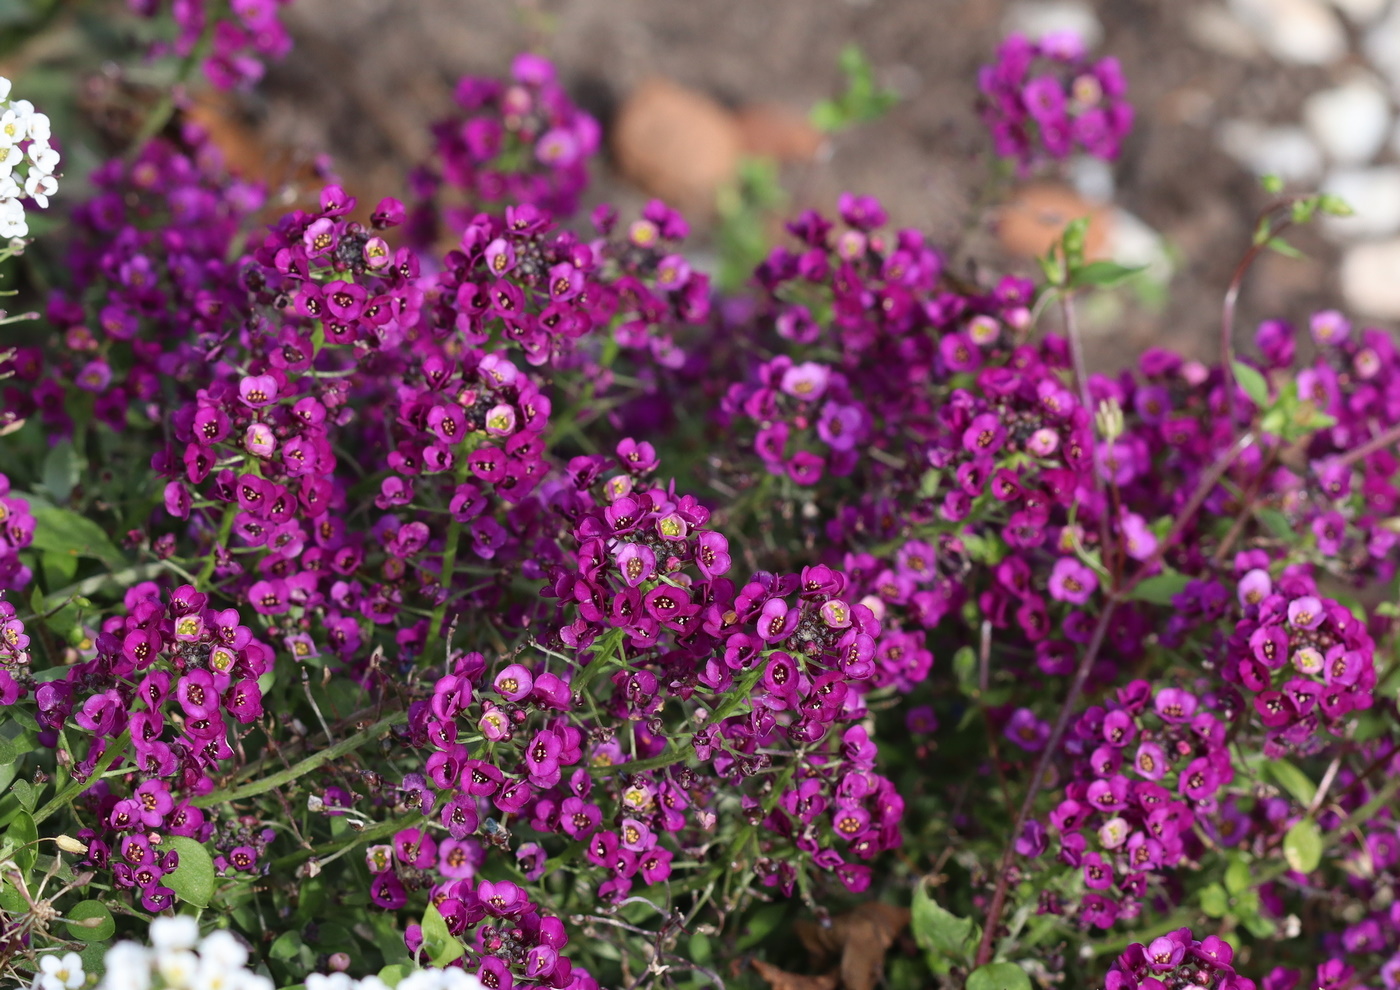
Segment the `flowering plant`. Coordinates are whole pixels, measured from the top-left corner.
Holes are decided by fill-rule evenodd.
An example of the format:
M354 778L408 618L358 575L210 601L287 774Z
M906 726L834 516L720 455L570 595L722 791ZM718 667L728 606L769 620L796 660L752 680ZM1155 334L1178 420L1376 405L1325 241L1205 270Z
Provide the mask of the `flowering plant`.
M518 60L510 84L463 83L465 121L442 127L436 167L467 205L441 204L439 180L420 182L412 209L393 197L365 206L338 184L260 228L266 190L228 175L208 136L190 124L100 168L66 235L69 281L48 295L37 331L3 355L5 473L0 476L0 902L3 975L42 990L163 987L450 988L779 985L1011 988L1393 988L1400 977L1394 608L1400 357L1387 335L1326 311L1311 318L1306 357L1289 323L1263 323L1251 357L1236 357L1230 307L1214 367L1156 349L1116 376L1087 372L1075 299L1127 273L1083 257L1081 226L1044 263L1044 277L956 278L944 250L858 194L792 220L740 299L720 299L685 250L688 222L660 201L625 219L607 205L572 220L597 127L567 100L547 61ZM837 970L798 978L788 931ZM1027 48L1015 42L985 79L1020 79ZM1264 218L1322 209L1329 200L1294 196ZM1083 70L1081 52L1037 51Z

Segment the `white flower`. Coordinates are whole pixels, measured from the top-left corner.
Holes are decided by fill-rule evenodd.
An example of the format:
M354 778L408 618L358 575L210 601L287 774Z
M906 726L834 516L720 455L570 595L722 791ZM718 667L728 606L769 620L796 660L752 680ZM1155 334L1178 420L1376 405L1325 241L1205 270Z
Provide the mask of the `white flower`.
M187 915L178 915L173 917L164 917L153 920L149 930L149 937L153 948L157 950L172 949L193 949L199 939L198 925L194 918Z
M37 141L47 142L51 135L50 119L44 114L35 112L29 119L27 129L29 137Z
M381 979L376 975L370 975L362 978L358 983L359 990L391 990L391 988Z
M35 172L31 172L26 180L25 187L26 194L42 209L49 207L48 197L57 191L57 183L53 176Z
M106 971L100 990L149 990L151 982L150 967L150 953L145 947L129 941L123 941L109 949L105 954L104 963Z
M70 952L60 958L55 954L45 955L40 961L40 972L34 986L40 990L76 990L84 984L86 978L81 959L76 953Z
M269 978L243 970L238 972L239 981L236 985L236 990L275 990L274 984Z
M22 238L28 235L28 228L22 204L16 199L0 199L0 239L17 238Z
M0 76L0 102L5 101L8 97L11 87L10 79Z
M14 169L23 161L23 153L17 145L0 146L0 177L9 177Z
M12 105L0 118L0 134L11 143L23 140L27 131L27 122Z
M332 973L330 974L308 974L305 983L305 990L354 990L356 983L346 973Z
M27 153L32 165L32 170L36 169L46 174L52 174L58 166L60 159L59 153L46 142L37 140L31 143Z
M186 949L158 949L156 953L156 970L164 980L169 990L192 990L196 985L195 981L199 971L199 959L194 953ZM160 921L169 919L159 919L151 925L153 937L155 926Z
M202 962L211 963L230 969L241 969L246 965L248 958L248 950L232 933L225 930L216 930L204 938L198 946Z

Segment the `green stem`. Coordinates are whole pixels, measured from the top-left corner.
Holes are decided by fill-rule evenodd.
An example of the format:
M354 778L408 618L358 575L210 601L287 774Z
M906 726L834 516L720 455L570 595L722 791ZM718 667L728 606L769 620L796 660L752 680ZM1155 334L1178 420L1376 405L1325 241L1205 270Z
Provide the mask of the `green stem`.
M72 780L47 803L34 814L33 819L36 825L44 821L90 786L97 782L116 760L120 756L124 754L130 739L130 730L126 729L106 748L88 777L81 781Z
M390 728L407 721L407 711L400 711L386 717L340 742L272 775L231 789L215 792L195 799L192 803L199 807L206 807L256 796L289 783L315 770L326 763L352 752Z
M442 601L434 608L429 621L428 636L421 657L432 657L436 644L442 639L442 627L451 597L451 588L462 527L461 523L455 516L449 521L439 577L439 585ZM465 442L457 449L458 461L454 479L458 487L465 482L469 473L469 456L476 445Z
M354 835L340 838L313 849L303 849L279 858L273 861L270 868L273 875L279 875L310 859L321 858L331 854L337 853L361 843L371 842L388 836L404 828L412 827L423 820L421 813L413 813L401 819L394 819L382 822Z
M212 575L215 568L217 559L216 548L220 546L227 546L236 514L236 504L230 502L225 508L216 542L210 547L209 553L198 575L195 583L197 588L203 588Z

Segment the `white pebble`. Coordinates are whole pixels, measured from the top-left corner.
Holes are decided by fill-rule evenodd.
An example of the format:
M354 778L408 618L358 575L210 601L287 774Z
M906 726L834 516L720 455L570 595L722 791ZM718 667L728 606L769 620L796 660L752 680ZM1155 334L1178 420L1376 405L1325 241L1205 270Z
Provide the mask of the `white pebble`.
M1331 159L1342 164L1359 165L1370 161L1385 143L1391 120L1389 100L1380 85L1370 77L1355 79L1335 88L1316 92L1309 96L1303 106L1303 120Z
M1306 184L1315 182L1322 174L1323 158L1316 145L1302 128L1294 126L1269 127L1250 121L1233 120L1222 123L1218 137L1222 149L1247 169L1260 176L1275 175L1289 183Z
M1078 35L1088 49L1093 49L1102 38L1102 27L1091 6L1079 0L1022 0L1012 5L1006 16L1005 25L1007 33L1020 33L1035 41L1048 34L1067 31Z
M1279 60L1296 64L1324 65L1340 59L1347 51L1347 39L1341 23L1335 12L1319 0L1231 0L1231 8L1244 24L1250 28L1267 50Z
M1348 217L1323 217L1322 229L1324 233L1336 240L1343 241L1385 237L1400 231L1400 166L1384 166L1371 168L1343 168L1334 170L1324 181L1322 189L1345 200L1355 212Z
M1354 245L1344 253L1340 268L1341 289L1349 309L1369 317L1381 319L1400 319L1400 238Z

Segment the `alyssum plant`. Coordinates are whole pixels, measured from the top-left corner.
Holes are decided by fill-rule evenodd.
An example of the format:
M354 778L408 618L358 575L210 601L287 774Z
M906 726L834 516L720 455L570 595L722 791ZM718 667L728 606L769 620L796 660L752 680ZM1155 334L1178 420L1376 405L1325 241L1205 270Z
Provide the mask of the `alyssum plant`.
M878 201L843 195L836 217L802 213L738 299L718 299L682 252L688 224L666 205L570 222L599 133L539 57L522 56L508 81L466 80L406 203L389 198L363 213L340 185L264 227L265 190L225 174L218 153L194 127L102 167L61 242L69 278L4 358L0 547L1 979L47 990L104 988L757 986L751 958L778 984L866 990L880 977L878 950L826 977L800 977L794 923L831 935L834 914L873 900L912 910L912 942L886 937L890 986L1393 990L1400 982L1395 644L1400 358L1389 336L1331 313L1259 326L1248 358L1234 355L1233 290L1214 367L1154 349L1118 376L1085 373L1075 298L1131 273L1084 257L1079 225L1045 264L1045 280L964 281L919 231L891 228ZM1079 149L1111 159L1133 120L1117 65L1057 39L1009 42L980 80L998 148L1027 169ZM1261 220L1258 249L1332 201L1281 198Z

